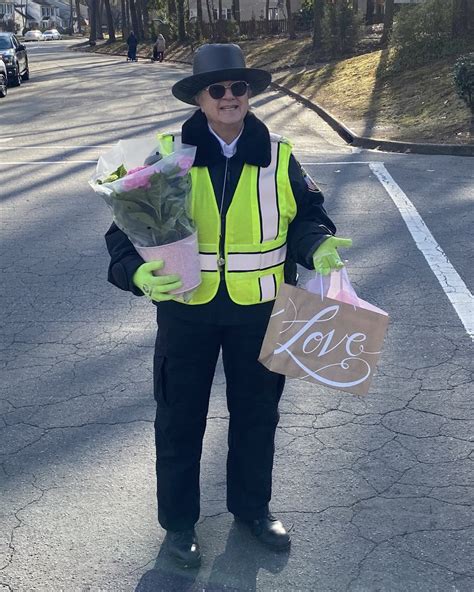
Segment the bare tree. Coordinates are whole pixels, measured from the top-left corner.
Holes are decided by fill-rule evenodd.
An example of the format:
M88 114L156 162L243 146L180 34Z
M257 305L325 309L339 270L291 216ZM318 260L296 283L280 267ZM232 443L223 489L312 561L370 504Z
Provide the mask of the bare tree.
M206 0L206 4L210 31L211 38L214 39L215 35L214 30L214 24L213 13L212 13L210 0Z
M186 38L186 34L184 16L184 0L176 0L177 25L178 29L178 39L180 42L184 42Z
M143 23L142 4L141 0L135 0L135 7L137 16L138 30L139 31L135 31L137 37L141 42L144 38L144 28Z
M381 39L381 44L386 46L388 42L393 29L394 9L394 0L385 0L385 8L383 33Z
M373 24L374 4L375 0L367 0L366 16L365 21L366 19L366 24Z
M73 33L73 22L74 18L73 9L73 0L70 0L69 3L70 15L69 13L68 31L69 35L72 35Z
M96 29L97 39L102 40L104 39L104 37L102 29L102 25L103 19L102 20L103 10L103 0L97 0L96 3Z
M112 12L110 4L110 0L104 0L104 4L106 13L107 24L108 30L108 42L111 43L116 41L115 31L115 27L114 25Z
M88 13L90 26L89 43L91 45L95 45L97 40L97 9L96 5L98 0L88 0Z
M222 0L218 0L218 14L217 29L219 41L224 41L225 39L225 24L224 19L223 4Z
M203 17L202 4L202 0L197 0L197 30L196 32L198 39L202 37L203 33Z
M234 17L237 23L240 23L240 0L234 0L233 3L233 9Z
M75 0L75 6L77 22L77 30L79 34L82 34L82 26L81 7L80 0Z
M453 0L453 19L452 24L453 38L466 37L469 30L470 23L469 22L471 13L469 7L468 0Z
M150 29L150 24L147 0L141 0L142 8L143 30L144 39L146 40L150 40L151 36Z
M312 46L314 50L319 50L322 46L322 22L324 11L324 0L313 0L313 29Z
M286 0L287 21L288 23L288 35L290 39L294 39L296 38L293 20L292 15L292 11L291 0Z
M129 25L128 18L128 9L127 0L121 0L121 13L122 37L123 41L127 38Z
M136 6L136 0L129 0L130 15L131 19L132 29L134 32L136 37L139 38L139 26L137 13Z

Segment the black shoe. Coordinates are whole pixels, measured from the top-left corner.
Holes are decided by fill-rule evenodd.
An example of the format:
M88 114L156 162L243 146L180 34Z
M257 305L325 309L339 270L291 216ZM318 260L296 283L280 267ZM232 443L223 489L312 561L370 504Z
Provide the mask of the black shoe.
M190 529L183 531L168 531L165 540L167 549L169 554L180 567L189 568L198 568L201 564L201 555L198 540L194 529Z
M288 549L291 543L291 539L283 524L272 515L270 513L265 517L260 519L250 520L244 520L236 516L235 518L237 522L244 524L248 526L252 535L263 544L272 549L278 551Z

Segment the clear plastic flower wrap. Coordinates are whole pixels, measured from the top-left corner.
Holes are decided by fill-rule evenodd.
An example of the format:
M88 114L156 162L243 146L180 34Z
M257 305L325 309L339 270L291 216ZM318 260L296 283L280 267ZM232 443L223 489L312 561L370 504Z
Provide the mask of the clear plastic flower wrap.
M149 165L143 164L159 154L159 143L155 137L136 140L122 140L112 149L100 157L95 174L89 182L93 189L100 194L112 210L115 223L129 238L134 245L140 247L151 247L169 244L188 237L196 232L190 216L191 177L189 172L194 160L196 148L192 146L185 146Z

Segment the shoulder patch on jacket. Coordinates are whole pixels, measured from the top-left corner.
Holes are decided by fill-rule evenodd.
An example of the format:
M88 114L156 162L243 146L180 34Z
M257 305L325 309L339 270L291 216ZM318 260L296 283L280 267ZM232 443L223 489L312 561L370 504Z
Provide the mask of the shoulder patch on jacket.
M319 192L320 191L314 180L312 178L302 166L301 167L301 171L305 182L307 186L309 191L315 192Z

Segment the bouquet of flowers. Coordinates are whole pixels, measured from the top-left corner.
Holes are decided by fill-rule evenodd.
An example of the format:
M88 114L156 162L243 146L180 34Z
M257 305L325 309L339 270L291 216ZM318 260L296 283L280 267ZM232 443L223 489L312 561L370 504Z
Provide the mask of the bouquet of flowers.
M190 217L189 209L191 182L189 171L194 161L196 148L191 146L184 147L170 154L161 154L159 142L154 137L137 140L122 140L111 150L99 158L95 175L90 181L92 188L101 195L112 210L115 223L125 233L136 247L152 247L170 244L188 237L196 232ZM158 160L148 165L143 163Z

